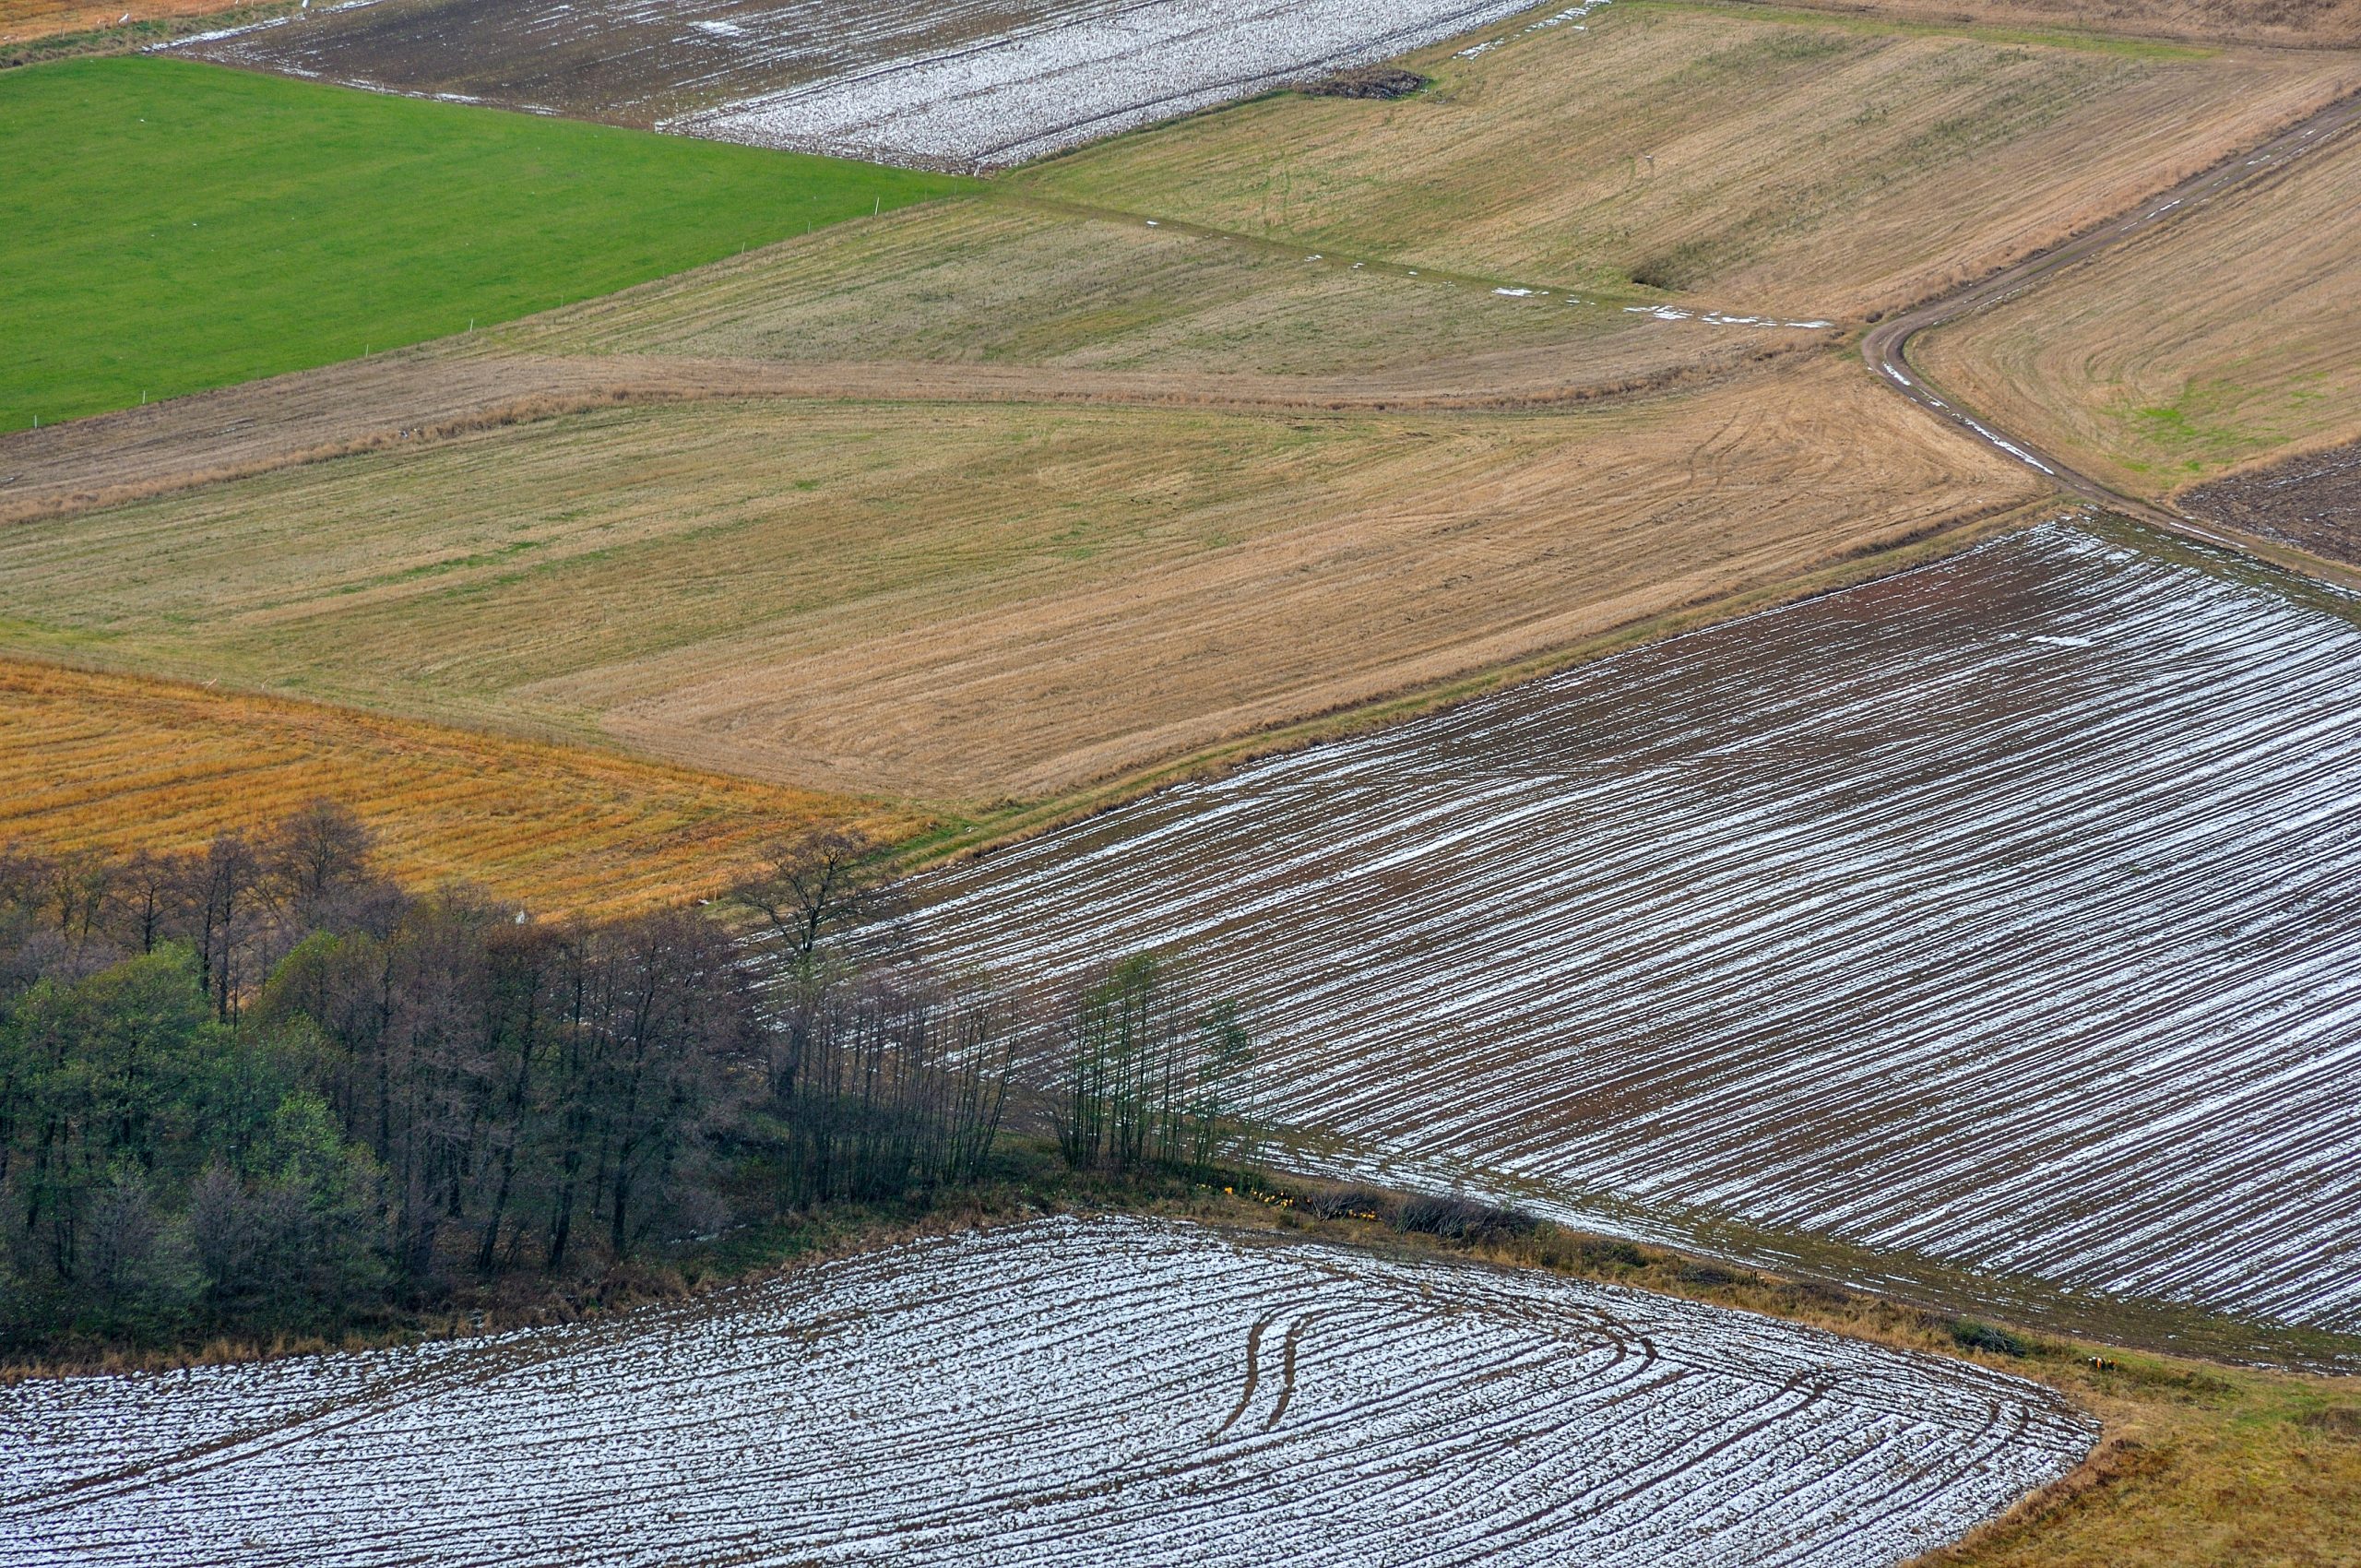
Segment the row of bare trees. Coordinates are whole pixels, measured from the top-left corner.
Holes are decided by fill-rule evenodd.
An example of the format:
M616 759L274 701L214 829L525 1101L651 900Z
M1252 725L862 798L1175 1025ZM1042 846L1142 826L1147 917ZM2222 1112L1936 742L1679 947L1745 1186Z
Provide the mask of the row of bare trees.
M1066 995L1018 999L922 956L873 844L823 829L784 839L725 904L741 921L678 909L609 923L540 922L476 890L406 891L376 873L371 834L347 811L318 802L252 836L228 835L192 853L0 857L0 1339L38 1340L68 1325L108 1335L310 1327L510 1272L596 1270L661 1241L830 1201L900 1199L985 1178L1004 1122L1046 1125L1075 1168L1205 1167L1238 1154L1251 1138L1252 1042L1235 1007L1201 996L1183 966L1145 957L1108 968Z

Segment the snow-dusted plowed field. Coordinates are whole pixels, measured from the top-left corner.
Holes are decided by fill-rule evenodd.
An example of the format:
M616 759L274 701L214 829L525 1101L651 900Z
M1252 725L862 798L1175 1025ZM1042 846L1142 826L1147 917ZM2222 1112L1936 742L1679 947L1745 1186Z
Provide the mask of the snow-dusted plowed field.
M1112 0L367 0L315 7L309 16L250 27L178 47L228 63L401 91L450 96L646 125L667 116L872 68L884 61L967 48L1007 34L1105 11Z
M366 0L194 42L181 48L219 61L357 85L612 120L756 145L959 170L1003 165L1341 67L1383 60L1530 8L1525 0Z
M945 876L929 921L963 956L1052 981L1112 951L1186 944L1214 987L1255 998L1266 1034L1265 1110L1317 1135L1335 1164L1428 1184L1456 1181L1565 1211L1665 1216L1669 1236L1729 1220L2114 1293L2338 1329L2361 1324L2361 602L2213 557L2059 524L1991 542L1941 564L1624 655L1413 723L1180 787Z
M2049 1390L1975 1366L1903 1353L1726 1310L1556 1277L1371 1255L1148 1221L1062 1219L870 1254L707 1304L466 1345L146 1376L27 1383L0 1392L0 1559L18 1568L232 1564L1176 1563L1727 1565L1891 1563L1956 1535L2077 1464L2093 1439L2088 1421Z
M1374 62L1443 40L1526 7L1516 0L1125 0L966 49L890 61L864 71L682 116L663 127L721 139L924 166L980 169L1017 163L1125 129L1193 112L1338 67Z

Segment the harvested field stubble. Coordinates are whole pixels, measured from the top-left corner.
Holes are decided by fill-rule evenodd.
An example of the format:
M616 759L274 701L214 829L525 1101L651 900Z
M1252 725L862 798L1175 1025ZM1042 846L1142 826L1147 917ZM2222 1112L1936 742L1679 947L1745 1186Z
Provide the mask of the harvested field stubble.
M1856 20L1625 0L1574 26L1519 31L1471 59L1433 51L1413 61L1437 86L1398 104L1281 98L1179 124L1052 161L1015 177L1022 187L1357 255L1585 288L1639 279L1741 309L1794 317L1850 316L1892 308L2042 247L2293 122L2361 79L2361 64L2349 56L2212 53L2092 40L2047 42L1882 27Z
M2361 45L2361 0L1782 0L1783 5L1822 9L1844 16L1866 14L1940 27L1955 27L1964 20L2003 27L2057 28L2177 39L2207 44L2234 41L2269 44L2348 48Z
M2155 497L2292 450L2313 449L2361 437L2361 135L2349 131L2335 144L2308 154L2284 172L2211 203L2014 298L1913 342L1910 354L1934 380L2001 424L2042 443L2127 493Z
M414 452L374 453L0 534L0 645L433 715L603 732L674 760L863 792L963 802L1059 794L1246 733L1531 657L1667 611L1783 579L1846 554L2032 499L2032 483L2004 462L1883 396L1842 360L1815 355L1762 366L1702 387L1566 414L1332 414L747 402L619 410L465 436Z
M886 1249L698 1303L478 1342L137 1377L22 1383L0 1392L0 1553L22 1567L196 1564L232 1529L247 1563L614 1563L998 1562L1357 1562L1871 1567L1944 1541L2077 1465L2092 1442L2091 1423L2054 1391L1994 1370L1608 1284L1130 1218L1060 1219ZM641 1447L661 1431L663 1464Z
M2361 1180L2351 1158L2361 1100L2361 907L2348 894L2361 862L2361 614L2344 596L2160 542L2050 526L1904 576L1638 651L1407 725L1172 790L934 880L930 924L961 958L1051 988L1119 952L1185 944L1208 992L1253 998L1271 1050L1262 1109L1308 1134L1304 1156L1345 1173L1469 1189L1669 1238L1726 1227L1838 1237L1903 1281L1923 1257L2072 1288L2071 1309L2103 1332L2109 1293L2350 1331L2361 1327Z
M318 797L350 805L380 837L380 860L389 873L417 886L467 879L544 916L618 914L714 893L773 836L808 822L857 822L887 835L917 830L917 819L862 802L663 767L567 747L518 742L175 683L0 660L0 843L38 849L181 850L225 831L248 830Z

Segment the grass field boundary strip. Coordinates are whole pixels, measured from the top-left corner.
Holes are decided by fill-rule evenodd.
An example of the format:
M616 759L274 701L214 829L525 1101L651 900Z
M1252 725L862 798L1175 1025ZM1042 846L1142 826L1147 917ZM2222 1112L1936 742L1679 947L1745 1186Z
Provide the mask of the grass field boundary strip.
M19 165L46 172L0 190L0 429L52 423L436 339L601 294L830 224L977 189L963 178L700 141L608 125L362 90L149 55L63 61L0 75L0 132Z
M1145 209L1116 208L995 182L978 199L1088 220L1156 226L1183 235L1242 245L1273 255L1311 261L1301 243L1210 225ZM1376 255L1333 249L1322 252L1313 264L1349 269L1358 268L1427 283L1501 291L1523 290L1545 294L1574 291L1520 279L1482 274L1437 266L1419 266ZM1640 283L1609 283L1580 290L1584 303L1670 301L1678 294ZM1029 172L1092 149L1083 147L1024 166ZM1144 134L1159 127L1148 126L1134 134Z

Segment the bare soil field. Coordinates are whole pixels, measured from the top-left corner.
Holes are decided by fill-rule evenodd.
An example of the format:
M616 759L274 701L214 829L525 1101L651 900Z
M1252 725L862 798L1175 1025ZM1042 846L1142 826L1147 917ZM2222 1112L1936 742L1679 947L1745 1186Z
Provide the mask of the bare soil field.
M1946 1542L2078 1465L2094 1441L2093 1423L2053 1390L1999 1372L1709 1305L1575 1278L1370 1253L1163 1221L1056 1219L888 1249L694 1304L486 1340L159 1374L25 1382L0 1392L0 1553L23 1568L299 1563L1132 1563L1459 1562L1879 1567Z
M1588 1225L1790 1261L1833 1237L1840 1276L1930 1294L1967 1269L1986 1300L2016 1290L2113 1337L2129 1331L2110 1302L2156 1302L2350 1333L2361 1325L2361 1180L2355 1164L2361 1039L2361 615L2351 598L2217 553L2058 524L1992 541L1941 564L1644 648L1408 724L1180 786L934 879L931 927L959 957L1052 988L1115 952L1185 946L1210 992L1250 998L1267 1044L1263 1110L1302 1133L1292 1157L1345 1175L1493 1194ZM2140 1320L2182 1345L2202 1325L2163 1312Z
M2272 539L2329 558L2361 564L2361 444L2296 457L2183 492L2179 500L2191 513L2267 539Z
M719 139L961 172L1012 166L1054 151L1349 67L1373 64L1464 33L1525 9L1525 0L1126 0L958 51L888 62L860 73L681 115L660 128Z
M1519 11L1522 0L961 0L946 5L901 0L848 7L833 0L700 0L657 7L619 0L510 5L490 0L375 0L188 45L200 57L312 77L663 128L712 138L933 168L989 168L1430 44Z
M1284 240L1308 249L1499 275L1577 290L1648 281L1743 313L1844 319L1895 307L2028 254L2213 162L2361 83L2361 62L2350 57L1936 30L1837 17L1625 0L1559 27L1512 26L1469 47L1414 57L1437 86L1401 102L1271 99L1058 159L1014 177L1019 188Z
M367 6L330 6L299 20L184 47L200 57L289 74L548 112L643 127L678 113L869 68L894 58L959 50L1004 34L1103 9L1106 0L879 0L855 6L834 0L685 0L659 6L602 0L376 0Z
M917 829L917 819L867 803L569 749L183 684L0 660L0 843L38 849L176 850L198 847L219 832L247 830L322 796L348 804L378 834L385 868L413 886L469 880L544 917L614 915L718 891L769 837L810 822L855 822L889 835Z
M1913 342L1911 355L1932 380L1997 422L2032 436L2130 494L2160 497L2274 457L2349 442L2361 434L2361 135L2351 130L2271 179L2225 196L2014 298Z
M836 790L964 804L1056 795L1248 733L1539 655L1652 616L1786 579L1864 551L2032 502L2038 489L2002 459L1885 397L1845 358L1814 353L1772 361L1709 384L1557 413L1409 413L756 400L612 410L330 460L160 500L15 526L0 538L0 647L18 655L60 657L438 717L610 740L680 762Z

